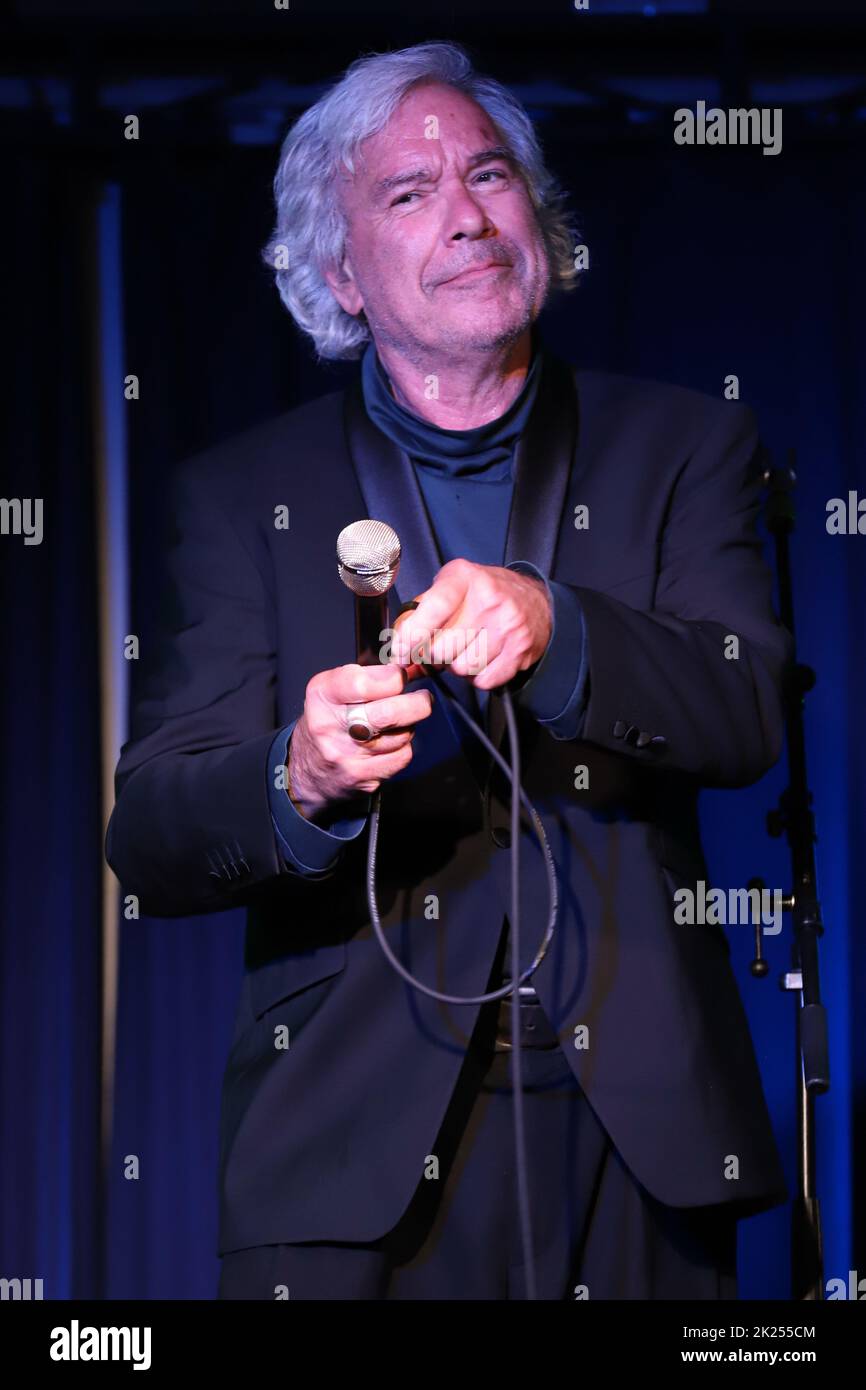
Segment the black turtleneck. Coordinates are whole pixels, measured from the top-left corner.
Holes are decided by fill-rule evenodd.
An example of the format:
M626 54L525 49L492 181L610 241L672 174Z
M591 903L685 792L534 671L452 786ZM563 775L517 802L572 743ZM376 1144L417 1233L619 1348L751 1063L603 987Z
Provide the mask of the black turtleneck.
M503 415L477 428L459 431L441 429L400 404L392 395L389 379L371 341L362 362L362 383L366 412L381 431L406 452L414 466L443 562L459 556L486 565L502 565L513 486L513 459L517 441L524 430L536 400L543 359L540 350L534 350L526 380L516 399Z

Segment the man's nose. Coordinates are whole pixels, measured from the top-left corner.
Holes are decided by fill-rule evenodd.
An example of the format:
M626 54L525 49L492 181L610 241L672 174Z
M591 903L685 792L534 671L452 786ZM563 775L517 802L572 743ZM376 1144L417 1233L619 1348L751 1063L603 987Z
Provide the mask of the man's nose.
M467 189L461 185L452 191L450 195L445 226L447 240L454 240L463 238L476 239L496 234L496 226L483 202L477 198Z

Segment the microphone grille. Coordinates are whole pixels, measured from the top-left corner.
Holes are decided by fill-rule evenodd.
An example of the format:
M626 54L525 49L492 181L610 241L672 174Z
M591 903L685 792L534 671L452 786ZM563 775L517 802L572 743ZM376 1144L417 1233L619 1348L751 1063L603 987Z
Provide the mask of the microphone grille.
M338 572L341 579L355 594L362 596L375 596L387 592L394 582L399 568L401 549L399 538L391 526L381 521L366 519L350 524L341 531L337 539Z

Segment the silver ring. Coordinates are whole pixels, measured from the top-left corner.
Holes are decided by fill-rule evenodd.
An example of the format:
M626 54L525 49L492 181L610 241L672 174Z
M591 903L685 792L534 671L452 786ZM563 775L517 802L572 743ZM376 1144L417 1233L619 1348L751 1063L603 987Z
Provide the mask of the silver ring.
M369 720L366 704L347 705L347 727L349 735L357 741L367 741L377 736L379 731L374 729Z

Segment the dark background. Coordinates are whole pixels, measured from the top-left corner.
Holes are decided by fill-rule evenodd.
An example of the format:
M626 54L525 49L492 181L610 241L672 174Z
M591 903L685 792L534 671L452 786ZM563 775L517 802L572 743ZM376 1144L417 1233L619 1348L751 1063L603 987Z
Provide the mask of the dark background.
M796 447L799 482L793 556L800 656L819 672L805 710L826 935L822 944L823 990L830 1007L833 1088L817 1105L827 1279L865 1268L866 948L855 878L864 852L864 537L826 534L826 501L866 487L863 446L866 69L863 6L603 2L580 14L565 0L401 8L293 0L288 13L259 2L18 3L0 24L0 125L7 196L0 226L8 305L3 495L45 498L44 544L0 536L3 599L0 1084L0 1276L45 1279L45 1297L213 1297L216 1285L216 1170L219 1091L242 966L242 914L122 923L115 1128L104 1204L99 1171L100 878L105 807L100 796L94 399L107 393L128 444L129 528L116 538L129 552L132 631L147 645L159 588L154 552L168 473L189 453L345 382L354 365L319 366L287 316L258 254L272 227L271 181L285 128L359 54L441 37L466 42L478 67L511 85L535 118L548 159L568 190L592 264L578 291L545 312L544 333L555 351L580 365L675 382L722 396L725 375L735 372L777 462ZM793 1004L775 985L789 961L790 925L765 942L771 976L753 981L748 928L728 929L791 1187L797 1184ZM791 887L787 846L766 836L763 817L787 783L785 758L756 788L701 798L713 881L738 886L759 872L770 886ZM673 145L672 111L701 99L718 106L782 106L783 151ZM742 1294L752 1298L787 1296L787 1207L742 1224ZM99 354L97 285L116 277L106 303L119 346ZM139 374L142 399L123 402L123 375ZM123 140L123 116L140 116L140 141ZM123 1178L128 1154L140 1158L139 1180Z

